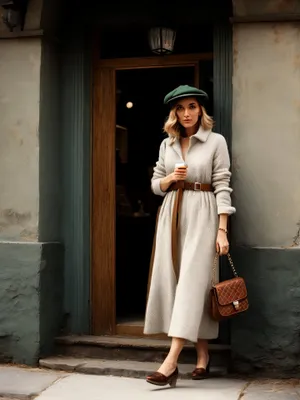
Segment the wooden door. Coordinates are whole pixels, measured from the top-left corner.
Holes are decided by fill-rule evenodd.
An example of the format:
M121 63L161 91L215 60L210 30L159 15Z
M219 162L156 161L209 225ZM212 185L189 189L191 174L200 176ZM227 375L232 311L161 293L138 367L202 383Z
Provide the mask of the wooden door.
M115 207L115 90L115 70L111 68L99 68L95 71L94 88L93 119L92 164L92 250L92 280L91 284L92 302L92 330L94 334L99 334L113 333L115 326Z
M92 268L91 296L92 308L92 333L96 335L115 334L116 330L115 247L116 229L115 168L115 137L116 115L116 71L127 69L156 68L193 66L195 70L195 86L199 86L199 61L204 60L212 60L212 53L200 54L156 57L137 59L133 58L129 59L98 60L94 69L93 90L93 118L92 151L92 200L91 204Z

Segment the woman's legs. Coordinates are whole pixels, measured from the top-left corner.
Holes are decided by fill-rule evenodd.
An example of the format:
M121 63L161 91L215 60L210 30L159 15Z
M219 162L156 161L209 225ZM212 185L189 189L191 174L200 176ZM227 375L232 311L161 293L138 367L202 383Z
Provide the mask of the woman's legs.
M196 343L197 357L197 363L196 367L198 368L202 368L206 369L209 360L208 347L208 340L198 339L198 342Z
M185 339L177 338L172 338L171 346L168 354L162 365L160 367L158 371L159 372L168 377L169 376L173 373L177 366L178 360L178 358L182 350L185 343Z

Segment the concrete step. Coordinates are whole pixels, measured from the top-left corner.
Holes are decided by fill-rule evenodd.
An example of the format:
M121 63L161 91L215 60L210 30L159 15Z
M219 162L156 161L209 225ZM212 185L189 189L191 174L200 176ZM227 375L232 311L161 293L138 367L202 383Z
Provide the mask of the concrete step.
M122 360L108 360L89 358L84 358L66 357L60 356L62 357L52 357L41 359L39 363L40 367L56 370L81 373L86 374L101 375L120 376L125 377L140 378L144 379L147 375L155 371L159 368L160 363ZM192 370L195 368L194 364L179 364L180 379L190 379ZM211 367L210 377L223 376L227 373L226 368L218 367Z
M154 339L146 337L139 338L135 337L115 336L73 336L67 336L56 338L56 355L79 358L92 358L104 360L125 360L145 362L154 362L161 363L167 355L170 345L170 340L166 340ZM216 366L223 366L227 367L230 357L230 346L214 344L210 344L209 349L211 360L211 365ZM188 343L184 348L179 358L179 362L185 364L196 364L196 352L193 343Z

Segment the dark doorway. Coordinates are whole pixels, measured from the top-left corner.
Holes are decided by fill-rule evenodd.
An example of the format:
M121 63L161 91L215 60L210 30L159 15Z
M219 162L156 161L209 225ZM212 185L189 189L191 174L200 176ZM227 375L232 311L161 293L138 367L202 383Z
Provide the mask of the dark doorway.
M162 129L169 110L163 104L164 95L181 84L195 85L195 67L176 67L170 68L144 69L120 71L116 72L117 105L116 110L116 235L116 310L117 324L142 326L145 312L148 277L157 210L162 201L159 197L152 194L150 187L153 168L157 160L160 142L167 136Z

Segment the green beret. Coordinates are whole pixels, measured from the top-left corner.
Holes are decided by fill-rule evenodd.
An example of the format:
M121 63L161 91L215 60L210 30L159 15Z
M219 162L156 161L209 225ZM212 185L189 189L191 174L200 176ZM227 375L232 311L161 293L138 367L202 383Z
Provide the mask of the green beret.
M176 100L180 98L189 97L195 97L198 99L199 103L203 105L203 104L207 99L208 101L208 97L207 93L202 90L198 89L198 88L187 85L181 85L166 95L164 99L164 104L172 104L174 100Z

